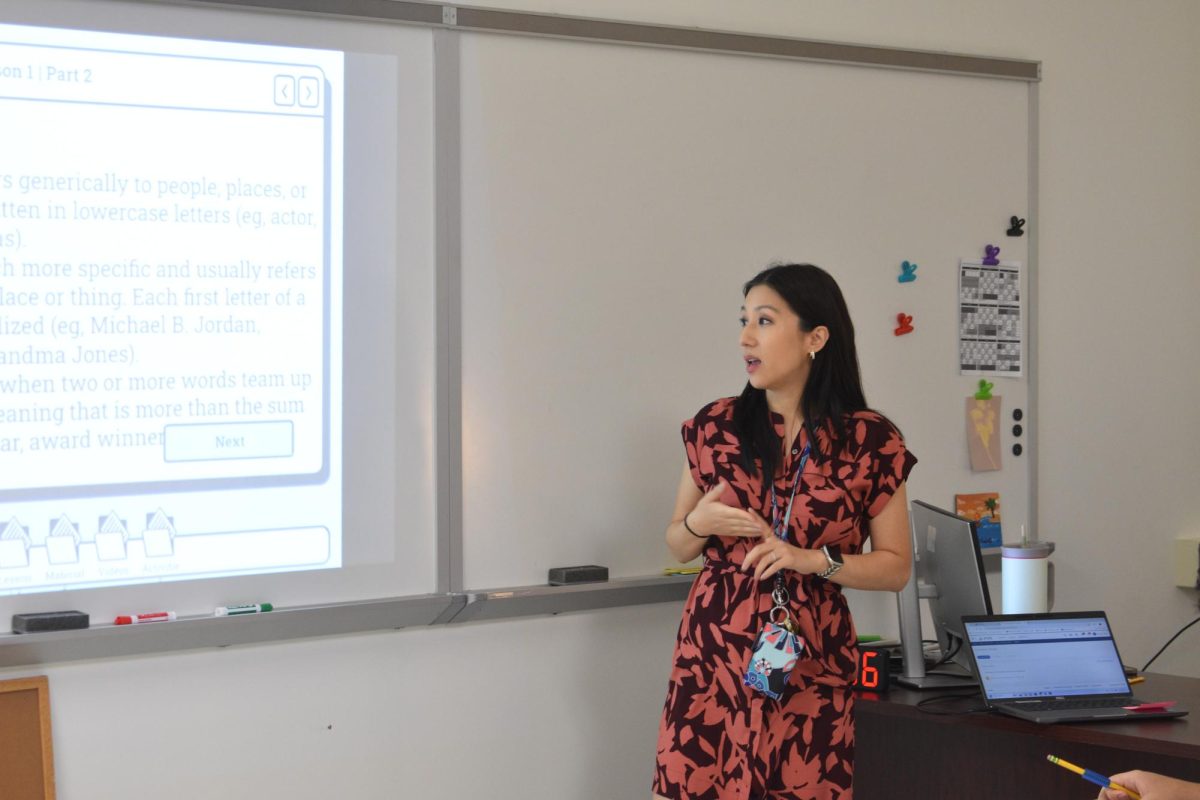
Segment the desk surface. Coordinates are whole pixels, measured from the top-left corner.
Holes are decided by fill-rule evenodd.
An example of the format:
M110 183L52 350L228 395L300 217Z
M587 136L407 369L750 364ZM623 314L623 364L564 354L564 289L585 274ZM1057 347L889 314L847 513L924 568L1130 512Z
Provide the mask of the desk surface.
M1175 700L1191 713L1186 717L1135 722L1040 725L990 712L949 714L983 706L980 696L933 704L936 715L916 706L919 701L951 692L920 692L897 687L885 694L861 693L856 708L856 758L855 795L860 800L895 796L896 786L907 786L906 795L930 798L962 798L967 786L973 798L1002 797L1094 797L1094 793L1076 776L1045 761L1051 753L1088 768L1109 774L1134 769L1146 769L1200 782L1200 679L1151 674L1133 689L1142 701Z

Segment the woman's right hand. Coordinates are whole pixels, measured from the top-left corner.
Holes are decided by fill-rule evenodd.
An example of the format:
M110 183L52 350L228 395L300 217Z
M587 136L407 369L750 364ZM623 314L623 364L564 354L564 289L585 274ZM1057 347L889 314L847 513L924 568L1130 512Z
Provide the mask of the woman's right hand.
M730 506L721 501L721 497L729 488L725 480L721 479L716 486L703 495L697 504L685 517L688 525L695 533L704 536L737 537L759 538L772 534L769 524L757 513Z

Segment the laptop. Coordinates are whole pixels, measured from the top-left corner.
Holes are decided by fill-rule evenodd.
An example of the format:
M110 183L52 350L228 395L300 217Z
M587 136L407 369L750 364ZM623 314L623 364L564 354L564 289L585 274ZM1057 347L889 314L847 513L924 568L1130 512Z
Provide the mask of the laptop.
M1137 711L1127 708L1144 704L1132 694L1104 611L1007 615L963 616L963 625L975 674L978 678L986 704L992 710L1037 723L1137 720L1184 716L1187 711L1160 707Z

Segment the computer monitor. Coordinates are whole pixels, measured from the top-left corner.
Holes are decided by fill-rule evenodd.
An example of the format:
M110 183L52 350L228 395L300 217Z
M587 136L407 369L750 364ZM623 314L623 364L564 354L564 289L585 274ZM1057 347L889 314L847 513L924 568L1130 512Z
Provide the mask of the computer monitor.
M920 689L960 687L973 684L971 665L962 623L962 616L992 614L992 607L974 522L921 501L913 501L911 513L914 548L913 571L909 583L899 595L899 604L904 666L903 673L896 681L902 685ZM919 601L922 597L927 600L941 655L939 671L927 673L924 661Z

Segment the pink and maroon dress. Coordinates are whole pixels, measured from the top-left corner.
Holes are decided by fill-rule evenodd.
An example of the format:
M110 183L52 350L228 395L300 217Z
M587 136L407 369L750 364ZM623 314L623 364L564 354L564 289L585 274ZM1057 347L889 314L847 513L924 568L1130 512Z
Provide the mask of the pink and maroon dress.
M844 595L836 582L783 570L793 621L807 648L778 701L743 685L742 678L751 649L772 605L773 579L759 582L739 568L757 539L713 536L705 546L704 563L684 607L660 729L653 792L674 800L850 800L854 743L852 683L857 665L856 634ZM860 554L869 533L869 520L881 512L917 463L896 427L876 412L860 411L846 417L846 432L834 457L828 457L830 431L818 430L818 441L801 474L788 528L791 542L804 549L838 544L844 554ZM729 486L722 502L771 518L770 495L759 476L750 476L741 464L741 451L733 423L734 397L709 403L681 428L688 462L697 488L706 493L723 478ZM778 497L788 498L808 435L802 429L781 467L774 487ZM772 415L778 437L785 436L782 416Z

